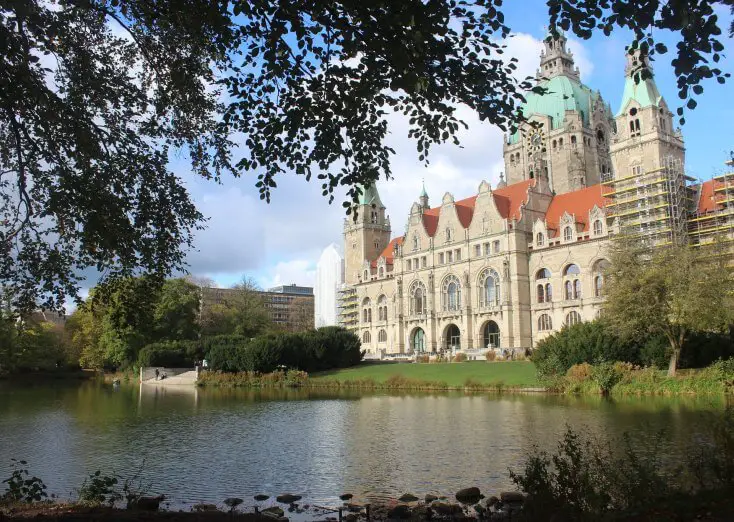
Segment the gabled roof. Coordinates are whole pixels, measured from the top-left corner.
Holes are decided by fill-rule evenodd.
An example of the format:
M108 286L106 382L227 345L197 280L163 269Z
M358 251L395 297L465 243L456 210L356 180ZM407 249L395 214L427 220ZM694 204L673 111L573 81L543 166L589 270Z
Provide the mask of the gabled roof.
M589 231L589 213L595 205L601 209L604 205L604 198L602 192L602 184L597 184L575 191L554 196L549 206L545 217L548 229L558 231L560 221L563 215L567 212L575 218L576 223L582 225L584 231Z
M530 179L495 189L492 193L497 208L501 216L506 219L520 219L522 205L528 201L528 189L535 184L535 180ZM472 196L455 202L456 211L460 222L463 228L468 228L472 221L477 196ZM437 229L441 208L440 206L423 211L423 223L428 236L434 237Z
M385 248L380 254L377 259L384 257L387 265L392 265L394 262L394 253L395 245L402 245L403 243L404 237L400 236L392 239ZM377 265L377 260L371 261L371 267L375 268Z

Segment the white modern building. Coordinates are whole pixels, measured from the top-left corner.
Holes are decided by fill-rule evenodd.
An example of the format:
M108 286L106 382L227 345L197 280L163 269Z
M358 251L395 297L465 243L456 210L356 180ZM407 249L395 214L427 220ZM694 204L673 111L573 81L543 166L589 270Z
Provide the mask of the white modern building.
M315 296L315 327L330 326L337 325L338 321L337 304L337 290L344 284L344 258L338 244L332 243L324 249L317 264L316 275L316 282L314 290Z

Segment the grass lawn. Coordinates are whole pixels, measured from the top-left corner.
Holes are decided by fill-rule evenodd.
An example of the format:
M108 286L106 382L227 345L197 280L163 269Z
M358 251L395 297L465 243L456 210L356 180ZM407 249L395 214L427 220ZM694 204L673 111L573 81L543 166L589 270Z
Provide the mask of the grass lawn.
M451 387L463 387L469 379L472 383L483 385L500 384L505 386L528 387L539 386L534 365L530 362L522 361L494 362L475 361L471 362L445 363L363 363L355 367L344 369L315 373L309 377L317 383L330 380L348 381L370 379L378 383L384 383L389 377L398 376L418 381L442 382Z

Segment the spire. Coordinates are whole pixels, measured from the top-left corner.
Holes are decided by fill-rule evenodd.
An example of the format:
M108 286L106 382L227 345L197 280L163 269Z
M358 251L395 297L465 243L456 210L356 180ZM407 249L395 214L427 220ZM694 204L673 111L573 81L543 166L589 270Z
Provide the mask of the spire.
M567 39L563 33L554 29L550 29L544 41L544 49L541 53L540 69L537 73L536 77L549 79L558 76L566 76L580 82L580 74L578 69L575 65L572 53L566 49Z
M423 178L422 190L419 199L420 204L424 209L428 209L429 207L429 199L425 186L425 182Z
M379 208L385 208L381 200L375 184L374 183L366 186L361 185L362 194L360 195L359 200L360 205L374 205Z
M503 188L507 186L507 184L504 178L504 173L502 172L500 172L500 179L497 185L497 188Z
M648 58L638 49L630 51L628 47L626 51L627 62L625 69L625 85L621 104L617 116L622 115L626 110L630 102L634 101L642 108L652 106L658 106L662 100L662 98L656 85Z

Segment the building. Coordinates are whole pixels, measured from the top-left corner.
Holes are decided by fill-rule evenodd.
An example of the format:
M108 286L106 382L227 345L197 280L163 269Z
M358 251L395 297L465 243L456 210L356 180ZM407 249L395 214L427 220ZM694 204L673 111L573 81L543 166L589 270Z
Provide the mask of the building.
M538 79L546 94L528 93L522 110L529 121L506 138L503 149L506 177L494 188L482 181L476 194L458 200L447 191L437 206L431 207L425 187L411 208L405 234L393 238L386 209L375 186L366 187L359 201L358 218L344 220L345 286L340 292L340 323L356 331L368 353L396 353L458 351L482 355L488 348L526 350L563 326L597 318L601 307L610 236L625 231L652 245L689 240L694 244L733 240L734 174L728 173L696 186L684 173L685 153L683 137L673 124L673 117L652 76L640 74L651 66L638 54L629 54L625 72L623 101L615 114L599 93L582 84L564 35L546 38Z
M315 310L314 321L316 327L337 325L338 306L337 297L339 288L344 284L344 260L339 246L333 243L324 249L317 264L316 271L316 284L314 289L315 301Z
M294 284L275 287L265 291L254 291L263 301L264 305L269 311L272 322L277 326L289 331L300 331L314 328L314 299L313 288L300 286ZM202 294L200 312L206 307L214 305L225 305L229 302L234 302L243 290L235 288L202 288Z

